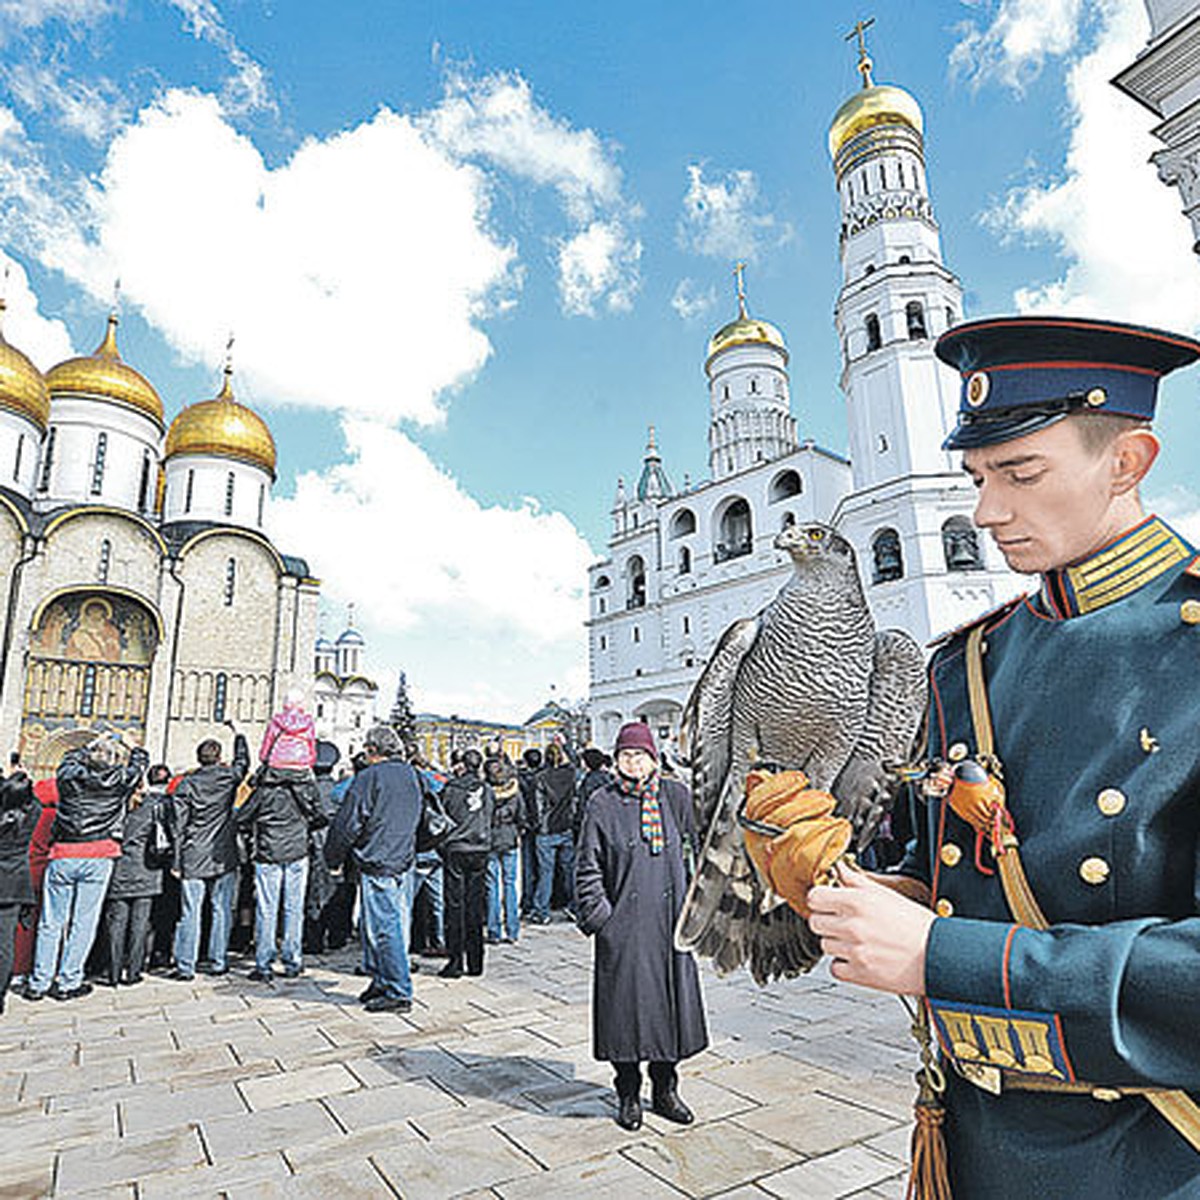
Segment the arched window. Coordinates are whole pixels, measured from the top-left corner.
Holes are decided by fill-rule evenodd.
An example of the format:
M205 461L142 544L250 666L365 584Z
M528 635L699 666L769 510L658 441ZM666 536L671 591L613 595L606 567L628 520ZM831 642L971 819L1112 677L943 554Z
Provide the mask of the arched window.
M226 720L226 710L228 686L228 676L224 673L218 673L215 678L213 705L213 722L222 723Z
M600 597L598 600L598 614L603 616L606 612L606 601L604 597Z
M788 511L783 513L780 524L780 531L796 526L796 518L795 513Z
M758 390L757 385L757 377L751 377L749 381L749 392L756 395Z
M261 527L263 522L265 501L265 484L260 483L257 510L257 524Z
M644 562L640 555L634 555L629 561L626 572L628 585L626 608L631 609L644 607L646 603L646 583Z
M909 340L922 340L928 337L923 306L919 301L911 301L906 306L906 316L908 336Z
M138 499L137 505L140 512L145 512L148 506L151 465L150 453L146 450L143 454L141 473L139 482Z
M189 469L187 473L185 491L185 496L184 509L185 513L190 512L192 507L194 488L195 473L194 469Z
M779 473L771 483L768 492L768 503L775 503L799 495L802 491L802 481L798 472L792 469L788 469Z
M900 539L896 529L886 528L877 532L872 539L873 583L877 584L903 578L904 571Z
M696 529L696 519L694 514L690 509L684 508L675 513L671 520L669 531L671 539L675 539L695 533Z
M94 457L92 465L92 476L90 490L91 495L100 495L102 490L107 450L107 433L102 431L97 434Z
M56 428L52 426L49 431L45 445L45 451L41 466L41 472L38 487L39 491L46 492L49 488L53 461L56 444Z
M610 587L610 578L606 575L602 574L596 577L594 585L594 590L601 590Z
M942 540L946 569L951 572L981 570L984 566L977 531L966 516L955 516L948 519L942 526Z
M911 256L908 254L901 254L898 259L899 264L905 265L911 263Z
M13 481L19 481L25 441L25 433L20 433L16 449L14 466L13 471Z
M641 639L640 628L636 625L632 627L632 641L635 643L640 643Z
M111 557L111 542L108 538L101 541L100 548L97 575L98 582L104 583L108 582Z
M691 629L690 616L685 614L682 619L682 633L685 635L690 635Z
M750 554L753 548L753 538L751 510L746 500L739 497L734 499L725 509L719 521L717 545L713 560L719 563L737 557Z
M228 472L225 492L224 515L228 517L232 516L233 512L235 481L235 474L232 472Z
M869 313L865 318L865 329L867 340L867 352L875 351L881 348L882 342L879 318L875 313Z
M602 652L607 649L607 639L605 635L600 635L599 640L599 648Z
M679 551L678 564L678 572L680 575L689 574L692 569L692 560L690 548L686 546L682 546Z
M224 594L224 604L232 607L234 599L236 578L236 561L233 557L227 560Z

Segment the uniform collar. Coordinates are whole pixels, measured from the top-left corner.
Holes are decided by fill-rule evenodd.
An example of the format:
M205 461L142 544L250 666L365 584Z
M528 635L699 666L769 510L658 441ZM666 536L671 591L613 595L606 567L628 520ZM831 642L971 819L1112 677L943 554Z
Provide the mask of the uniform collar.
M1064 619L1095 611L1127 596L1195 554L1186 542L1158 517L1152 516L1082 561L1044 574L1038 596L1039 607L1049 616Z

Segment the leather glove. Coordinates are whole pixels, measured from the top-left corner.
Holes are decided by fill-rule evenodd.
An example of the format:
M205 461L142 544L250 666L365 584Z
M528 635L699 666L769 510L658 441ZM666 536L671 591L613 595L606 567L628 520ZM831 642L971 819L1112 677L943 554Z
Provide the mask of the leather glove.
M811 886L829 881L832 867L848 849L853 835L850 820L832 815L836 802L832 794L810 788L808 777L801 771L770 772L752 769L746 780L744 814L749 821L768 828L759 830L743 825L744 840L762 881L805 919L810 915L806 899Z

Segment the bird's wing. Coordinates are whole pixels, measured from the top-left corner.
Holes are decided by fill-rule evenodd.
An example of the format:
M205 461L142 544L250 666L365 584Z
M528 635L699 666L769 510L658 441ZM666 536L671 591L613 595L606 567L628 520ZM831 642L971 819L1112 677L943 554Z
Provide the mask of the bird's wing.
M866 720L849 759L831 789L838 800L837 813L850 819L855 827L855 848L861 850L869 844L894 799L896 779L888 768L908 760L926 706L927 682L922 650L908 634L894 629L877 633Z
M742 663L757 639L761 626L760 616L737 620L727 628L717 644L704 670L694 686L681 717L681 726L692 773L692 791L696 830L707 831L717 810L733 758L733 715L735 688Z

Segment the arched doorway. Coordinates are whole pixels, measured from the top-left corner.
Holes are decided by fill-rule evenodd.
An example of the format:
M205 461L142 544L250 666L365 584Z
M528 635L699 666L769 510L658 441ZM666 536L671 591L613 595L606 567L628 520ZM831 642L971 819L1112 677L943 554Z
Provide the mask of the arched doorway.
M117 733L129 744L144 743L151 666L159 640L159 621L147 606L131 596L106 591L82 590L59 595L36 614L29 642L23 703L20 749L23 764L37 779L53 774L66 751L105 731Z

